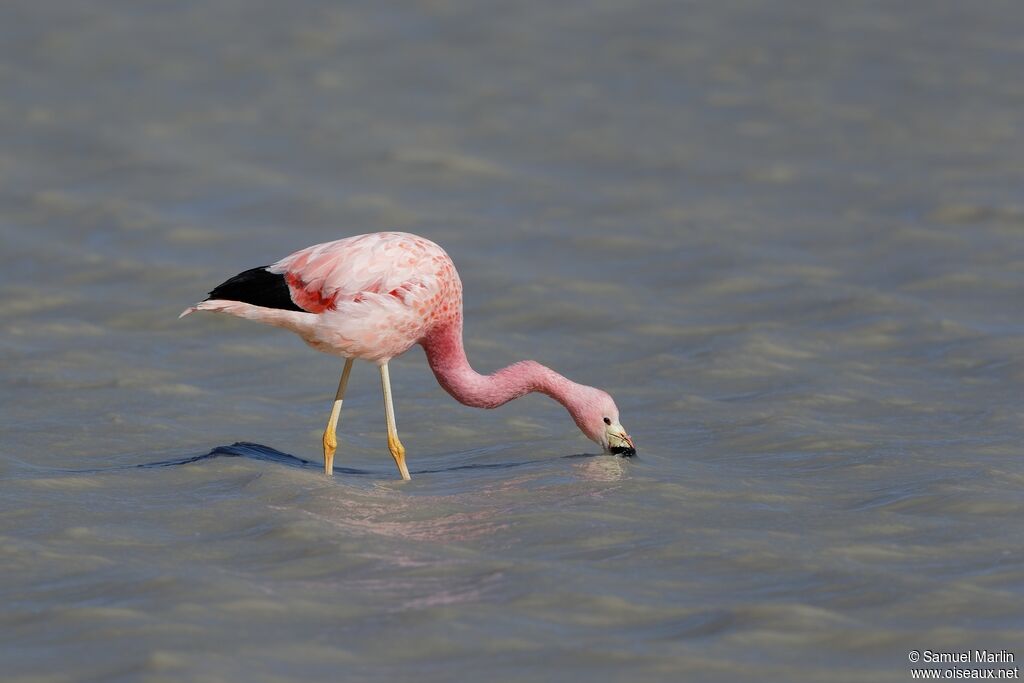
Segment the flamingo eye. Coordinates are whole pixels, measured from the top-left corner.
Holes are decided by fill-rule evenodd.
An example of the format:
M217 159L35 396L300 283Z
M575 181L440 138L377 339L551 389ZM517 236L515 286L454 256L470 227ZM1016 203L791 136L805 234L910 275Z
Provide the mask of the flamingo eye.
M603 420L605 424L610 426L611 425L611 421L609 417L604 417Z

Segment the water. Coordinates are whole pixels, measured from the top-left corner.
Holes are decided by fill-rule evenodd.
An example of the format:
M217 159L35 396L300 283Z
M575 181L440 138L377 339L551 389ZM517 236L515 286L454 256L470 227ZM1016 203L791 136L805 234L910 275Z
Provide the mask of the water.
M1024 18L1017 3L587 2L280 3L216 1L173 3L5 3L0 12L0 205L3 410L0 414L0 656L6 681L639 680L909 681L908 650L1009 649L1024 657L1024 452L1024 129ZM342 417L336 477L320 473L319 441L342 364L284 332L228 318L176 315L224 278L312 243L389 227L417 232L445 246L465 280L468 355L485 372L527 356L613 393L641 452L632 460L596 455L560 407L535 395L488 413L456 405L435 383L418 348L391 364L398 419L414 481L401 484L387 452L378 380L372 366L356 364Z

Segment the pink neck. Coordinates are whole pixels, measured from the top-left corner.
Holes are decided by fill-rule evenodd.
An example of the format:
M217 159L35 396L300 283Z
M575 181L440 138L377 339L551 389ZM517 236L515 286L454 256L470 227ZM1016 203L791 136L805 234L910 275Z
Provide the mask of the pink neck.
M480 375L470 366L463 347L461 318L448 326L436 329L421 341L426 353L429 364L439 383L451 396L464 405L482 408L495 408L531 392L540 392L546 394L566 407L575 419L578 410L576 396L584 387L571 381L549 368L531 360L523 361L508 366L490 375Z

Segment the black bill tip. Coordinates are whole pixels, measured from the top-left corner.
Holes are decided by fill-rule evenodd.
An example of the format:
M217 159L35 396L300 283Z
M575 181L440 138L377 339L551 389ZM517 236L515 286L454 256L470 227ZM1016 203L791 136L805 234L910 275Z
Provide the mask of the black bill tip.
M626 446L615 446L610 448L610 452L615 455L619 455L623 457L632 457L636 455L636 451L635 448Z

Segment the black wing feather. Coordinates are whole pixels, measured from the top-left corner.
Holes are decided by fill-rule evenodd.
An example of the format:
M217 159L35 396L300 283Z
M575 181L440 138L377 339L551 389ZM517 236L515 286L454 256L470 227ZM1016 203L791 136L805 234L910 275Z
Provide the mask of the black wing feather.
M220 284L209 293L207 300L216 299L242 302L262 307L304 312L305 311L293 302L284 274L275 274L267 270L268 266L264 266L245 271Z

